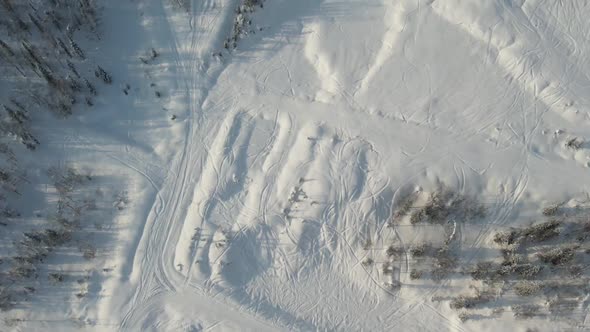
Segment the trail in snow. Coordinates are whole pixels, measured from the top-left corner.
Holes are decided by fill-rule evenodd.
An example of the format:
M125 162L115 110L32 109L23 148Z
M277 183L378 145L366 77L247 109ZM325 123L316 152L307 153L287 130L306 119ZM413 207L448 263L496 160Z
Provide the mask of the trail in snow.
M174 12L166 5L149 7L166 25L171 66L177 71L177 92L188 108L184 138L162 182L118 155L112 157L142 173L158 192L129 267L129 280L120 284L129 298L122 305L122 330L154 326L162 330L241 324L243 328L377 330L386 327L469 330L458 322L453 311L431 299L455 295L468 289L469 283L450 278L437 282L409 278L411 270L428 264L406 253L413 246L449 235L448 225L410 225L406 216L390 227L402 195L421 185L419 204L438 182L454 187L460 193L482 196L489 213L480 223L454 224L455 248L466 265L491 255L490 239L497 230L518 223L524 200L566 195L577 182L569 179L556 187L547 177L556 167L587 180L583 166L588 151L572 153L563 148L564 136L547 134L566 126L576 135L583 136L588 104L584 33L565 20L584 8L577 5L550 5L542 1L491 1L485 4L474 1L367 1L269 2L256 18L255 29L232 56L212 57L231 27L237 1L192 1L188 15ZM387 256L386 250L392 244L407 251L397 259ZM222 314L225 306L232 308L226 322Z

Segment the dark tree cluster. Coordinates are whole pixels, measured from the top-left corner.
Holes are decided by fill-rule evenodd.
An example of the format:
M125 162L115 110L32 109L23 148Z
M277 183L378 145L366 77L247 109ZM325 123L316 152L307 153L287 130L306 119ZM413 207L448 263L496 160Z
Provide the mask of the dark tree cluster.
M60 118L69 116L80 108L92 106L99 91L98 84L111 84L113 80L108 70L95 63L87 46L101 39L99 28L100 22L99 8L95 0L0 0L0 82L10 90L0 91L0 231L10 232L15 250L14 256L0 257L0 310L9 310L17 303L31 296L35 291L36 279L43 270L38 267L53 253L74 241L86 212L95 208L94 200L80 197L79 191L92 179L69 167L56 167L49 170L48 176L57 195L55 212L30 224L24 224L25 220L13 206L27 199L22 188L28 181L17 157L23 152L37 150L42 143L37 133L44 126L39 120L41 112L48 112ZM97 254L85 245L80 255L90 260ZM62 282L65 276L54 271L47 276L52 282ZM96 77L84 74L96 70Z
M104 68L91 64L86 53L81 45L80 37L100 36L98 29L98 10L94 0L58 0L44 1L38 0L25 2L13 0L1 0L0 17L0 68L11 80L26 82L26 87L16 87L14 92L25 100L24 107L28 109L48 110L60 116L68 116L72 114L79 99L86 100L86 105L93 105L92 99L97 93L95 86L86 78L82 76L80 68L97 67L102 81L109 84L112 80L111 76ZM22 143L31 149L30 139L19 137Z
M263 8L263 4L264 0L243 0L242 4L238 6L235 12L236 14L233 25L231 35L225 40L223 45L226 50L231 50L236 48L239 40L248 35L256 32L251 27L252 25L251 14L255 11L257 7Z
M510 308L514 316L520 319L538 316L549 316L555 319L572 320L575 315L585 312L588 304L582 300L590 295L588 284L590 276L587 272L590 234L589 207L566 208L561 203L544 209L542 214L550 220L537 223L527 227L513 228L495 233L492 239L494 244L499 247L502 259L477 262L468 272L473 279L482 282L487 289L497 295L485 302L493 302L501 296L507 297L512 304ZM476 301L473 306L456 305L464 302L465 296L459 296L452 301L451 306L456 309L470 309L483 304ZM531 303L521 304L518 298L525 299ZM514 294L518 299L512 299L506 295Z

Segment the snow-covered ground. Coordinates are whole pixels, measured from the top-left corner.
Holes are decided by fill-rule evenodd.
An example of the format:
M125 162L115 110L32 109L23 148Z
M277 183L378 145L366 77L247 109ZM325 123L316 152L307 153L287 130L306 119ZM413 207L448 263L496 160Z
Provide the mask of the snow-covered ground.
M238 16L236 11L242 0L122 0L102 2L101 38L89 55L112 73L114 83L99 94L94 108L55 123L37 157L79 164L99 176L109 194L126 191L125 208L103 217L108 231L96 261L71 263L69 269L87 272L88 294L81 301L48 287L40 301L33 298L27 307L4 313L6 329L38 330L269 331L279 330L410 331L590 330L587 243L579 238L590 215L590 90L590 4L583 0L554 1L536 0L267 0ZM472 277L476 263L486 261L506 266L507 256L519 258L510 272L483 280ZM524 228L550 220L558 221L560 234L539 242ZM574 256L564 264L544 261L541 252L574 244ZM522 244L508 252L495 234L521 228ZM525 282L510 274L526 263L542 267L541 273ZM444 197L438 220L427 208L437 192ZM460 294L478 297L474 306L458 307L454 301ZM247 22L234 48L230 39L242 14ZM539 286L533 295L518 294L520 284ZM441 268L443 256L453 261L448 270ZM564 201L554 212L543 210ZM147 61L150 55L152 47L159 55ZM426 254L414 250L425 244Z

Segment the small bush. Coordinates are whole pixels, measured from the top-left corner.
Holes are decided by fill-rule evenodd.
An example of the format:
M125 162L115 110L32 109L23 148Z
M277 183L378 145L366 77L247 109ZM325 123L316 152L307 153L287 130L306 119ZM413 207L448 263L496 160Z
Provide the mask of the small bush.
M436 191L431 194L423 209L416 211L409 220L413 224L423 221L435 224L444 224L450 220L463 221L467 221L474 218L481 218L485 216L485 210L484 206L474 199L456 192L444 186L440 186Z
M418 210L413 212L410 218L410 223L412 224L416 224L420 222L424 219L424 211L422 210Z
M499 232L494 235L493 241L497 244L503 247L507 247L515 245L518 241L520 236L518 231L514 230L510 230L510 231L503 232Z
M540 272L543 268L542 266L529 264L528 263L526 264L521 264L514 267L514 272L518 274L521 278L526 279L530 279L536 277Z
M388 262L387 262L383 264L382 268L382 272L385 274L389 274L393 273L394 269L392 265Z
M65 279L65 278L64 274L60 273L49 273L48 278L51 281L55 283L63 282Z
M482 291L476 288L476 294L471 296L467 295L461 295L455 298L451 301L450 306L453 309L470 309L476 307L477 305L490 302L494 298L494 294L490 290L486 290Z
M367 266L371 266L374 262L375 261L371 258L369 257L364 260L363 259L362 265Z
M421 257L425 256L430 249L430 245L426 243L422 243L424 244L417 245L413 247L410 249L410 253L412 256L413 257Z
M389 246L386 251L386 255L389 257L397 257L401 256L404 252L404 250L400 247L396 247L392 245L393 246Z
M562 204L560 203L561 204L557 204L544 208L542 214L545 216L554 216L558 213L560 208L561 208Z
M386 286L392 290L397 290L401 287L401 283L400 282L396 280L392 280L391 282L387 283L385 283Z
M432 193L429 200L424 208L424 214L430 222L435 223L442 223L446 221L446 217L449 216L450 212L448 207L447 202L450 198L451 193L444 191L439 192Z
M540 306L532 304L518 304L511 307L514 317L521 319L524 319L531 318L537 315L540 309Z
M579 150L583 146L584 142L583 140L576 137L575 137L567 140L565 146L568 148L575 150Z
M502 315L504 313L505 309L502 307L497 307L492 310L492 314L496 316Z
M80 249L82 252L84 258L88 260L91 260L95 258L96 256L96 250L93 246L89 245L86 245L80 248Z
M102 79L104 83L108 84L112 84L112 79L111 75L104 70L101 66L97 66L97 68L95 71L95 76L98 78Z
M579 302L575 300L570 299L554 298L547 302L548 309L551 314L555 316L560 316L558 317L570 315L579 307Z
M517 283L514 287L514 289L515 293L519 296L529 296L537 294L541 289L541 287L538 283L529 281L522 281Z
M36 275L36 271L33 265L15 265L9 272L9 276L14 279L23 279L30 278Z
M434 267L431 272L432 278L435 280L441 280L446 277L454 270L457 265L457 257L450 252L449 248L445 246L437 250L435 256L435 262Z
M249 7L253 7L258 5L262 5L262 0L244 0L244 6Z
M509 267L513 269L520 264L524 263L526 261L526 257L523 255L517 253L513 250L502 250L503 260L500 265L504 267Z
M461 322L463 322L467 321L470 317L470 315L466 312L461 312L460 314L459 312L458 318L459 318Z
M565 247L563 248L556 248L545 251L537 254L540 260L545 263L549 263L553 265L563 265L572 262L574 258L576 247Z
M0 286L0 311L7 311L13 308L12 297L12 295L10 291L6 287Z
M366 250L372 249L371 248L373 244L371 239L369 238L367 238L364 243L363 245L363 249Z
M470 273L471 277L475 280L481 280L489 278L493 273L492 274L493 267L493 263L491 262L478 262L475 267Z
M412 193L402 198L398 209L395 213L393 217L394 219L401 218L408 214L411 210L416 200L417 195L416 197L415 193Z
M573 265L568 268L568 270L569 274L573 277L576 278L581 277L583 273L584 267L581 265Z
M14 327L24 321L22 318L13 318L5 317L4 320L5 325L9 327ZM0 310L5 311L6 311L12 308L12 306L8 307L10 308L2 309L4 308L0 307Z
M560 221L552 220L551 221L532 226L523 230L522 235L528 239L537 242L541 242L555 237L559 235L559 226L561 225Z
M113 205L120 211L124 210L128 205L130 202L127 191L123 191L121 192L115 196L115 201Z
M422 271L416 270L417 269L412 269L410 272L410 279L412 280L416 280L421 278L422 276Z

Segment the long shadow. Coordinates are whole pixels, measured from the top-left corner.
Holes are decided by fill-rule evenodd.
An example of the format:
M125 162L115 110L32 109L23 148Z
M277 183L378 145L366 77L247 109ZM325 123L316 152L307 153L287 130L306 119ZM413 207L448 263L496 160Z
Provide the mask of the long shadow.
M370 7L378 5L364 2L332 2L328 3L315 0L268 2L263 8L259 8L252 16L253 26L261 25L263 31L255 31L241 40L235 53L236 58L244 60L265 58L270 56L278 50L301 37L306 24L322 19L328 21L336 18L353 20L356 14L365 11Z

